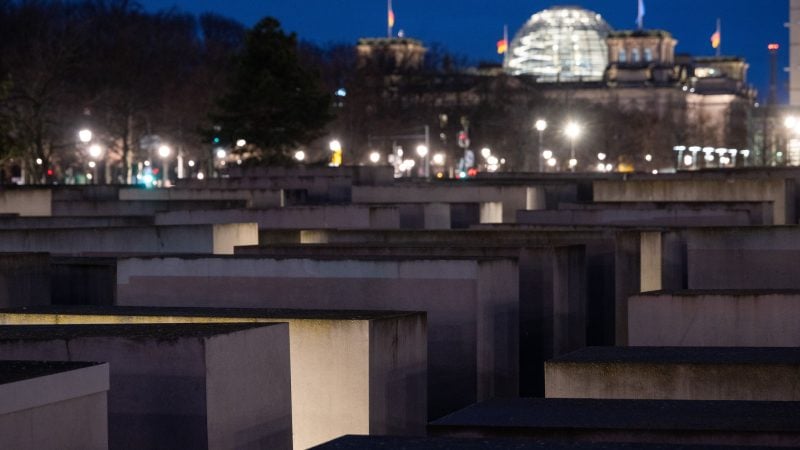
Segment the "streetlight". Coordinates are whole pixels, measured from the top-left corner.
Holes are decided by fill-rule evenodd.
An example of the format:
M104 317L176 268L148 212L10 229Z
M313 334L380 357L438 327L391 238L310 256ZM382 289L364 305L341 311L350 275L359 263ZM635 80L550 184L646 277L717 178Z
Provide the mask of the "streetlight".
M492 153L490 148L483 148L481 151L481 155L486 159L490 157Z
M423 177L428 178L430 174L429 148L424 145L419 145L416 149L417 154L423 159L424 166L423 167Z
M305 152L301 150L298 150L294 155L295 160L296 160L299 162L301 162L305 160L306 156Z
M543 160L542 156L543 146L543 132L547 129L548 125L547 120L540 119L535 122L535 127L538 132L539 141L538 144L538 168L539 172L543 172ZM548 157L543 159L549 159Z
M553 158L553 152L550 150L544 150L542 153L542 158L547 161Z
M236 141L236 147L239 148L245 147L247 145L247 141L244 139L240 139Z
M78 132L78 136L80 141L85 144L89 143L92 139L93 138L93 134L91 130L87 129L83 129Z
M381 154L379 152L375 151L374 151L370 153L369 158L372 163L375 164L379 163L381 158Z
M89 165L93 170L93 175L92 180L93 178L94 183L98 183L98 176L97 161L102 154L102 148L97 144L93 144L88 148L88 152L90 156L94 161L90 161Z
M438 153L433 156L433 163L438 166L443 166L445 163L446 156L442 153Z
M573 122L569 122L566 127L564 131L566 135L570 140L571 145L570 158L570 169L573 173L577 165L577 161L575 157L575 141L580 135L583 129L577 123Z
M163 172L162 179L162 184L165 188L170 186L169 175L169 161L168 159L172 151L170 147L166 145L161 145L158 149L158 153L162 160L162 168Z
M598 155L597 156L599 161L605 161L607 157L608 156L604 153L598 153Z

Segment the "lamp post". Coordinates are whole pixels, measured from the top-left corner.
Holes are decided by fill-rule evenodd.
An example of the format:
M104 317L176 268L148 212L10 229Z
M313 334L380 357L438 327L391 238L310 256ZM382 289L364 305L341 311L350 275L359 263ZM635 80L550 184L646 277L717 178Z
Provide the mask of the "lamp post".
M89 165L93 170L93 184L99 184L98 179L98 172L97 163L102 154L102 148L97 144L92 144L88 149L89 156L93 159L92 160Z
M419 145L416 149L417 154L419 155L422 160L423 164L422 172L424 177L427 179L430 175L429 148L425 145Z
M168 159L171 154L171 148L166 145L161 145L158 149L158 153L162 160L162 168L163 172L162 179L162 187L170 187L169 174L169 161Z
M575 141L580 135L582 131L581 126L574 122L569 122L566 127L564 131L566 135L570 140L571 147L570 152L570 157L569 164L571 172L575 172L575 168L577 165L577 161L575 155Z
M542 158L543 144L543 132L547 129L548 125L547 120L540 119L535 122L535 127L538 132L538 137L539 137L537 153L538 167L538 172L543 172L543 166L544 158Z

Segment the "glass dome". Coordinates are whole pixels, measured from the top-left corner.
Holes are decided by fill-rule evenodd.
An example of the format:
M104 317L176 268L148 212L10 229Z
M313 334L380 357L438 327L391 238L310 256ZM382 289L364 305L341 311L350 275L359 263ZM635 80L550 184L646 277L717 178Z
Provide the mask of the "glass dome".
M608 64L608 50L606 38L612 29L600 14L578 7L563 6L546 9L533 15L529 20L517 33L511 43L508 56L505 62L505 70L510 74L535 76L539 82L555 82L598 81L602 79Z

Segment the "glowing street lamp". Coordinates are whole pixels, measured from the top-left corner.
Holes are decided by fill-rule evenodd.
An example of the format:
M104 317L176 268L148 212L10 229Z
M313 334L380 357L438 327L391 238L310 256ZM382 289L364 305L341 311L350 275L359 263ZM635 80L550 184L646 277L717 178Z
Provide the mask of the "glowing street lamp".
M78 132L78 136L80 141L85 144L89 143L92 139L93 138L93 134L91 130L87 129L83 129Z
M575 142L582 132L582 127L575 122L569 122L566 126L564 130L565 134L570 140L571 145L570 156L570 169L573 173L577 165L577 161L575 157ZM575 164L571 163L575 160Z
M306 155L304 151L300 150L299 149L296 153L295 151L294 158L299 162L301 162L305 160L306 159Z
M492 153L490 148L483 148L481 151L481 156L482 154L483 158L488 159L491 155Z
M372 163L375 164L379 163L381 158L381 154L379 152L375 151L374 151L370 153L369 158Z
M550 150L544 150L542 153L542 158L547 161L553 158L553 152Z
M236 141L236 147L238 148L242 148L246 146L247 145L247 141L244 139L240 139Z
M438 153L433 156L433 163L438 166L443 166L445 163L446 156L442 153Z
M158 154L162 159L162 168L163 172L162 179L162 183L164 187L170 187L169 172L169 158L172 152L172 150L169 146L165 145L161 145L158 149Z
M540 119L535 122L535 129L537 130L539 139L538 144L538 151L539 155L538 162L538 171L543 173L543 165L544 159L550 159L548 158L542 158L543 146L543 132L547 129L548 125L547 121L543 119Z
M218 148L216 151L216 158L222 160L226 158L227 157L227 153L225 149L221 148Z

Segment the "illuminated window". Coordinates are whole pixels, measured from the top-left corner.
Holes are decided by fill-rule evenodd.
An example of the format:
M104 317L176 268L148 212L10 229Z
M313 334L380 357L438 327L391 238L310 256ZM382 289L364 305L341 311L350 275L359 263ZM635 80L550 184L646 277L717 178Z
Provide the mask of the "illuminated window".
M618 60L620 63L624 63L627 62L627 54L625 49L620 49L618 53Z

